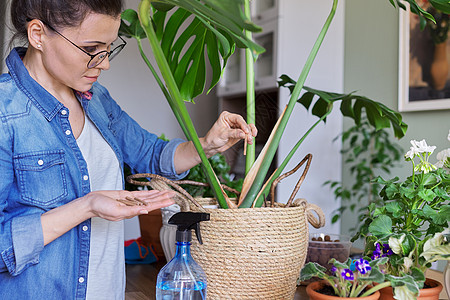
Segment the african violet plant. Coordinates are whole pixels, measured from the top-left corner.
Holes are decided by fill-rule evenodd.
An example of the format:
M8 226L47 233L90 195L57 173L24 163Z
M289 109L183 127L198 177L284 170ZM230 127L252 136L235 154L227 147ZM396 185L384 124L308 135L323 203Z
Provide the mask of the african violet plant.
M315 277L325 280L336 296L341 297L353 298L370 296L377 291L385 287L389 286L389 282L385 282L385 276L381 268L388 262L388 257L380 257L373 260L367 257L353 260L350 258L344 262L340 262L333 258L329 263L333 265L330 275L326 268L314 262L307 263L302 270L300 276L299 281L308 280Z
M208 91L219 81L228 59L234 52L236 47L246 48L247 82L247 107L250 114L247 118L248 123L254 123L254 78L253 62L264 49L252 41L251 33L262 30L250 21L249 0L141 0L137 11L127 10L123 12L120 34L137 40L141 55L158 83L187 139L192 141L201 159L201 164L221 208L232 208L236 207L225 194L204 152L184 102L191 101L205 90L206 74L205 61L209 61L212 71L212 82ZM264 196L269 194L270 183L280 175L289 160L315 126L326 119L336 101L341 101L341 110L344 115L353 118L356 123L360 122L362 108L366 111L371 125L378 129L392 126L396 137L403 137L407 127L402 121L401 115L379 103L361 96L350 94L342 95L315 90L303 86L316 56L336 11L338 0L333 0L332 9L314 45L297 82L284 75L280 84L287 86L291 89L291 95L285 110L280 117L267 143L256 161L253 155L249 155L246 164L247 173L238 203L239 207L245 208L262 206ZM312 107L312 113L320 118L301 138L268 181L264 181L294 107L298 101L308 109ZM153 66L143 50L142 43L143 38L147 38L158 66L159 72ZM431 15L419 7L414 0L407 0L413 10L423 19L434 19ZM447 0L429 0L435 5L444 6L449 12ZM399 0L388 0L395 6L405 7ZM302 89L307 91L299 100ZM250 146L249 153L254 151Z

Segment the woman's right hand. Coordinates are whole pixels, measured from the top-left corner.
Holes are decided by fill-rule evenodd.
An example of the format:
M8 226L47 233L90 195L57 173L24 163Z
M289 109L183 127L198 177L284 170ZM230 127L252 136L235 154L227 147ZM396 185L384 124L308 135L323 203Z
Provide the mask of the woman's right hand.
M44 245L46 245L52 241L86 220L93 217L98 217L112 221L117 221L134 217L142 214L146 214L150 211L174 204L174 200L175 192L171 191L132 191L121 191L97 191L91 192L83 197L74 200L64 205L60 206L48 211L41 215L41 222L43 231ZM127 199L125 197L138 198L148 204L146 205L127 206L116 199Z
M97 191L91 192L84 197L89 202L90 210L93 216L102 218L111 221L117 221L134 217L138 215L145 214L153 210L169 206L175 203L172 198L175 196L175 192L171 191L158 191L154 190L146 191L126 191L123 190L119 191ZM137 198L148 205L137 205L129 206L117 200L125 200L130 199Z

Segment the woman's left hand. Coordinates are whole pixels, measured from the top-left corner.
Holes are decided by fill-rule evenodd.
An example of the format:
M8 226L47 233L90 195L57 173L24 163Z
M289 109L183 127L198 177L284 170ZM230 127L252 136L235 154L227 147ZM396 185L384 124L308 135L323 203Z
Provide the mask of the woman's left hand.
M210 157L218 153L225 151L242 139L245 139L250 144L254 143L254 138L257 134L257 130L254 124L247 124L243 117L237 114L230 113L225 111L221 113L218 119L206 135L206 136L200 139L201 143L206 155ZM179 145L176 150L174 158L174 164L177 174L187 171L200 162L200 158L192 142L186 142Z
M247 124L242 116L225 111L220 114L218 119L209 131L204 138L204 143L203 147L207 155L211 156L217 153L223 152L228 149L242 139L246 139L249 144L253 144L254 138L257 134L257 129L254 124Z

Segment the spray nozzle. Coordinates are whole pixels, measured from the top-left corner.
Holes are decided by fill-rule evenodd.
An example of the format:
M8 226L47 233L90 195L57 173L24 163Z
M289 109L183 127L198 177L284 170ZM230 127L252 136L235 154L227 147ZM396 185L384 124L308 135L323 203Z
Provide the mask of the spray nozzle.
M201 245L203 243L201 238L199 222L204 221L210 221L210 213L194 212L180 212L175 214L169 219L168 223L170 224L177 225L177 229L176 240L179 242L190 242L192 239L192 235L191 230L194 229L198 240Z

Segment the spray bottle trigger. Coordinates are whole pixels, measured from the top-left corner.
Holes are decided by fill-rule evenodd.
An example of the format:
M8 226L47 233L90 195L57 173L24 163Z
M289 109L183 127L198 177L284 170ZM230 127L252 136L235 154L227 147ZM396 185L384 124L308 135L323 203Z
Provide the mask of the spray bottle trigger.
M202 244L203 244L200 232L200 224L198 223L197 222L194 226L196 227L192 228L196 231L195 232L197 239L201 245Z

